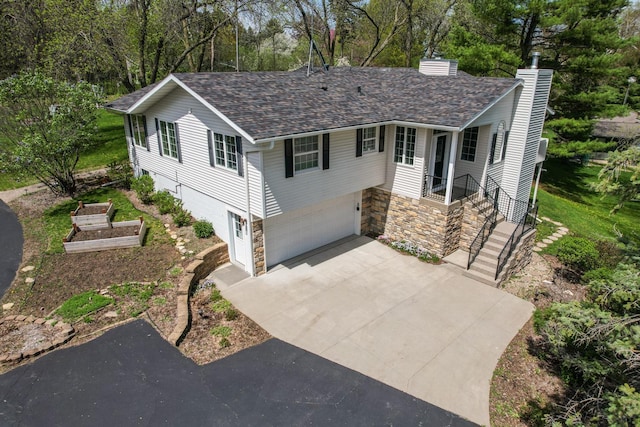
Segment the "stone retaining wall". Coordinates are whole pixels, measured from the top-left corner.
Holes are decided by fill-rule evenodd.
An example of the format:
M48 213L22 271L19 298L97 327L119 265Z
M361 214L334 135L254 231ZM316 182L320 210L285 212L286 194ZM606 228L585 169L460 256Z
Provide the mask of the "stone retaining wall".
M417 244L431 253L441 257L446 256L458 249L462 231L463 216L465 209L461 202L454 202L448 206L439 202L426 199L416 199L392 193L386 190L376 188L372 188L363 192L363 216L367 217L366 226L362 229L369 233L386 236L394 240L406 240Z
M535 245L535 239L537 234L537 230L533 229L523 235L520 240L511 258L498 278L498 282L500 283L522 270L525 266L529 264L532 258L533 249Z
M64 344L73 338L75 334L75 330L70 324L52 319L47 320L43 318L37 318L33 316L17 315L10 315L0 320L0 324L11 321L15 322L32 323L56 329L58 332L55 338L50 342L46 342L37 347L24 352L18 352L10 354L0 354L0 364L7 364L20 362L21 360L37 356L43 353L54 349Z
M186 267L185 274L178 287L176 325L172 333L169 335L168 340L176 346L180 343L190 328L191 314L189 308L189 300L192 289L199 281L203 279L218 266L223 264L229 262L228 248L226 243L219 243L199 253L194 257L197 258Z

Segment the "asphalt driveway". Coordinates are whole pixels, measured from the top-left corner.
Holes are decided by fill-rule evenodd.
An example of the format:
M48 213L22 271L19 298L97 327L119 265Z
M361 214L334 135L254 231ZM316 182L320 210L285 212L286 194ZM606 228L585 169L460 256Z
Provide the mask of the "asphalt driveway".
M198 366L163 339L145 321L137 321L112 330L86 344L55 351L0 376L0 425L5 426L250 426L386 426L390 425L472 427L473 423L348 369L275 339L205 366Z
M8 207L6 203L0 200L0 236L0 297L2 297L10 285L14 278L22 259L23 237L21 225L14 212Z
M423 263L413 257L404 255L366 237L354 237L290 261L257 278L248 278L234 284L224 284L225 270L219 270L212 275L226 298L275 337L375 379L414 396L460 415L478 424L489 425L489 387L495 365L507 345L532 314L534 306L510 294L464 277L456 267L444 264L437 266Z

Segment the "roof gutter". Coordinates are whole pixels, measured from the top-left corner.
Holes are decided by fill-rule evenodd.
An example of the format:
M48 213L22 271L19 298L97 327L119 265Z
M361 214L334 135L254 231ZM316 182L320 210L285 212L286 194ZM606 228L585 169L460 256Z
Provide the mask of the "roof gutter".
M445 131L460 131L462 128L451 126L445 126L394 120L387 121L379 122L357 125L338 128L326 129L293 134L287 134L279 135L267 138L256 139L254 144L262 144L271 142L272 144L277 140L281 140L291 138L298 138L315 135L321 133L353 130L365 127L369 127L387 125L393 125L408 126L420 128L426 128Z

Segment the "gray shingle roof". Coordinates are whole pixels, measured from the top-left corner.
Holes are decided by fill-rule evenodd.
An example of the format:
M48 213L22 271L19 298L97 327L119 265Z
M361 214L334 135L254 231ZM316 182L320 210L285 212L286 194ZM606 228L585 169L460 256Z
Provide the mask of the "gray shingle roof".
M173 75L254 138L260 140L282 136L384 122L393 120L459 128L463 126L498 98L514 87L518 80L499 78L478 78L463 74L456 76L426 76L414 69L398 68L367 68L344 67L331 69L326 73L315 73L309 76L302 72L210 73L180 73ZM149 87L117 99L106 107L124 111L149 92Z

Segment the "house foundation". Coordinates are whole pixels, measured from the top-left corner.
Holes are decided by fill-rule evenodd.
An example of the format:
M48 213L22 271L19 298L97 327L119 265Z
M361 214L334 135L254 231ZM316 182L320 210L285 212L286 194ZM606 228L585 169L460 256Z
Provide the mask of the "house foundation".
M447 256L459 248L463 229L463 220L465 208L462 202L457 201L449 205L427 199L417 199L392 193L386 190L378 188L370 188L363 192L363 221L362 229L363 233L378 235L384 235L394 240L405 240L417 244L431 253L441 257ZM464 229L465 235L471 232L470 227Z
M258 276L267 273L264 250L264 239L263 220L259 219L252 222L253 248L253 258L255 275Z

